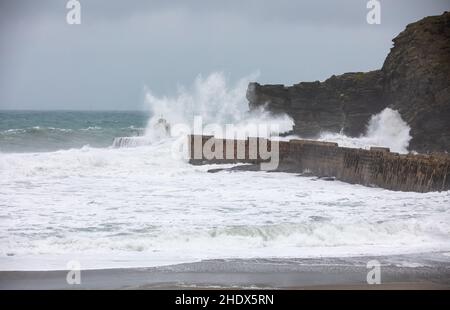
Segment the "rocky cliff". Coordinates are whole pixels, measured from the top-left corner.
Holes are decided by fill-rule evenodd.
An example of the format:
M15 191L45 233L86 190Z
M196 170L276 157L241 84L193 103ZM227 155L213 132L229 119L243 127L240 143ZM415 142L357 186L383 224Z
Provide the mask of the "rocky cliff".
M294 132L304 137L315 137L322 131L343 132L350 136L357 136L364 133L371 115L381 112L385 107L390 107L398 111L411 128L412 138L409 149L421 152L450 151L450 12L437 16L427 17L410 25L393 40L394 44L381 69L365 73L361 72L333 76L322 82L302 82L289 87L282 85L261 85L257 83L250 83L247 92L250 108L265 105L274 113L287 112L295 121Z

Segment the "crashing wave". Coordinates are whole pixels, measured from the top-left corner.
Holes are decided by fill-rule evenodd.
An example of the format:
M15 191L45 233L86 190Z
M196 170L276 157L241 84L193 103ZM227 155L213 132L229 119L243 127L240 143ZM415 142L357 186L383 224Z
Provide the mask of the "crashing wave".
M114 148L128 148L142 146L150 145L152 142L150 138L148 137L143 136L140 136L136 137L118 137L114 138L112 146Z
M387 108L381 112L372 116L367 126L367 129L365 134L358 137L351 137L347 136L342 133L335 133L325 132L316 140L323 141L335 142L344 147L363 148L367 149L373 146L388 147L392 152L408 153L408 148L411 138L409 125L404 121L398 111Z

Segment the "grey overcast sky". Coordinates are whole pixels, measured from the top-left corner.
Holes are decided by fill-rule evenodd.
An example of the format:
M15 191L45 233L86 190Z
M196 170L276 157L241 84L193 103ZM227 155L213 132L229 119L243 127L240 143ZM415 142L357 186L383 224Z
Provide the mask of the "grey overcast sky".
M197 75L207 76L211 72L222 71L232 82L259 70L258 83L291 84L301 81L322 80L334 74L355 71L365 71L380 68L392 45L391 40L409 23L430 15L437 15L450 10L450 0L381 0L381 25L370 25L366 23L367 0L258 1L254 0L155 1L145 0L81 0L82 25L67 25L66 20L66 0L0 0L0 109L134 110L143 108L143 90L146 85L157 95L169 95L174 93L178 84L190 85Z

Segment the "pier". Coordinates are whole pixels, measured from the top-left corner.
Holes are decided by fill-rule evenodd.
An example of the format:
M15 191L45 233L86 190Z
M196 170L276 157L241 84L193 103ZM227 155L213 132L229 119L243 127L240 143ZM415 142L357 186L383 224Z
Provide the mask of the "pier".
M337 143L295 139L287 141L279 141L260 138L248 138L244 140L220 139L210 136L188 135L189 153L189 162L195 165L210 164L245 163L260 166L274 158L267 158L267 154L278 157L278 166L273 171L296 173L306 173L321 177L331 177L344 182L382 188L399 191L427 192L432 191L445 191L450 189L450 156L446 154L402 154L390 152L389 148L375 147L368 149L363 149L340 147ZM208 149L209 153L203 150Z

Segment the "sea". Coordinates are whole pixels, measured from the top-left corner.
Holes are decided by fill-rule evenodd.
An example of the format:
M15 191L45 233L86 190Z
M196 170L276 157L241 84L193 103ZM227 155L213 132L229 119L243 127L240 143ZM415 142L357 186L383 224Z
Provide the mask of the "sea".
M148 110L137 111L0 111L0 270L63 270L72 262L79 262L83 269L95 269L162 266L216 259L273 259L314 258L439 253L450 262L450 192L415 193L394 191L286 173L247 171L208 173L210 168L231 167L227 165L192 166L185 159L173 156L174 136L156 136L151 134L153 123L163 116L171 125L184 119L188 124L192 115L202 115L205 121L245 123L259 120L266 122L272 119L267 112L249 113L245 97L245 83L225 87L224 76L214 75L198 79L190 89L182 90L170 97L158 97L151 93L147 93ZM393 110L386 110L371 119L366 135L354 139L340 134L323 133L319 139L336 141L341 145L359 147L387 144L396 151L404 152L410 138L408 127ZM292 120L284 116L276 119L292 129Z

